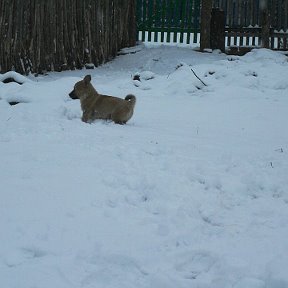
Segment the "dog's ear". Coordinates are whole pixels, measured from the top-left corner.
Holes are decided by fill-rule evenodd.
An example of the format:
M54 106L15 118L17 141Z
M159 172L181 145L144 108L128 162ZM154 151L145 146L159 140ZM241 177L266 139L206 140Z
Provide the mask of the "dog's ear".
M84 78L84 82L86 85L90 83L91 81L91 75L86 75Z

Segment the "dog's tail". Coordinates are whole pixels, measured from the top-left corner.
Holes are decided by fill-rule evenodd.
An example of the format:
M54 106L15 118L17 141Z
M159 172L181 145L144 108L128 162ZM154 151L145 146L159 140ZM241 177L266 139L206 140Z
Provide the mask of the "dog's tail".
M134 106L136 102L136 97L132 94L128 94L125 98L125 100L131 102Z

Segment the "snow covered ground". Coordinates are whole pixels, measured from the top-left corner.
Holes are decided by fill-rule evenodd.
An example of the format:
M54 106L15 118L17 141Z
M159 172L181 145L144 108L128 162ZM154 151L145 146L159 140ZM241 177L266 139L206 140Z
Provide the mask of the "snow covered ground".
M31 76L26 80L16 75L22 84L0 82L0 257L0 287L7 288L197 288L287 288L288 283L288 57L282 53L261 49L255 50L243 57L229 56L217 53L202 53L177 47L148 47L140 46L137 53L124 55L94 70L55 73L35 78ZM128 124L123 126L101 121L90 124L81 123L80 101L70 99L68 95L74 84L86 74L92 74L92 83L100 93L124 97L130 92L137 96L135 114ZM203 85L192 73L192 68L207 86ZM134 74L139 74L141 82L131 80ZM7 102L22 102L11 107Z

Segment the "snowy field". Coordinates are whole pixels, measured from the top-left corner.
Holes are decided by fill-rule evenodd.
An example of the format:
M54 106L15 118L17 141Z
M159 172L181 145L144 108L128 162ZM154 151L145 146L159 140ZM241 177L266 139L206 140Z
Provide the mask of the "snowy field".
M288 57L282 53L265 50L254 50L242 57L230 56L214 52L202 54L193 50L176 47L148 47L140 46L134 54L121 55L113 61L94 70L54 73L37 77L20 77L11 72L23 85L1 82L4 76L0 74L0 200L0 286L4 288L236 288L288 288ZM91 74L93 86L101 93L124 97L130 92L137 96L136 112L126 126L100 121L90 124L81 122L80 100L71 100L68 96L74 84L87 74ZM206 85L202 84L192 73L191 67ZM136 74L140 75L140 82L131 78ZM14 101L22 103L12 106L7 103Z

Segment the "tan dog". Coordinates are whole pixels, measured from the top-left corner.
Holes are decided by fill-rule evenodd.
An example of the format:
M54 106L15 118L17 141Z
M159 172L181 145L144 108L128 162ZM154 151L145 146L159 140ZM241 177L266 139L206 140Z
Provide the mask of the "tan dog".
M90 82L91 82L91 75L86 75L83 80L80 81L75 84L74 89L69 95L73 99L80 99L81 107L83 113L82 117L82 121L90 123L94 120L98 119L111 120L118 124L125 124L132 117L136 101L136 96L129 94L123 99L116 97L106 95L102 95L97 92Z

